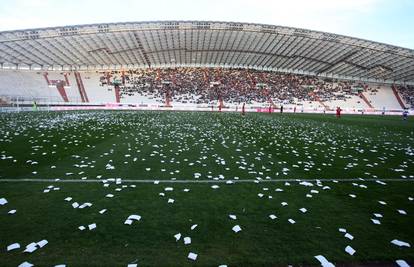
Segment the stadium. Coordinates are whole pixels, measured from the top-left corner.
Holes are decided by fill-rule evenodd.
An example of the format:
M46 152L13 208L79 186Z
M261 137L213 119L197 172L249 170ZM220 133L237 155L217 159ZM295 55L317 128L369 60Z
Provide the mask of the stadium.
M335 266L409 266L414 263L414 230L412 226L414 210L414 129L410 115L414 114L414 50L342 35L298 28L262 24L214 21L152 21L77 25L0 32L0 237L0 266Z

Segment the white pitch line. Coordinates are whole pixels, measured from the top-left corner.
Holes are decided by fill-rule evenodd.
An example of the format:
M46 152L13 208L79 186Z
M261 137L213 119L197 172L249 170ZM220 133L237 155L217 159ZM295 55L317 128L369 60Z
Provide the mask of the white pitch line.
M378 179L348 178L342 178L340 179L282 179L260 180L251 179L231 180L150 180L120 179L124 183L152 183L156 182L163 183L187 183L191 184L216 183L226 183L230 181L233 183L264 183L287 182L332 182L336 181L341 182L374 182L378 181L385 182L414 182L414 179L410 178L405 179L401 178L393 178ZM91 179L87 180L77 179L0 179L0 183L3 182L11 182L9 183L18 182L33 182L62 183L103 183L104 181L112 183L116 181L109 181L110 178L106 179Z

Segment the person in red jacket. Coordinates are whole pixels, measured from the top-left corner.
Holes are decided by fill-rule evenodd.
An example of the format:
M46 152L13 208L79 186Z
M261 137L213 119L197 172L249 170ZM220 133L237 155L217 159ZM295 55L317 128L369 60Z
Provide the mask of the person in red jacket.
M341 117L341 111L342 111L340 107L338 106L336 110L336 117L339 118Z

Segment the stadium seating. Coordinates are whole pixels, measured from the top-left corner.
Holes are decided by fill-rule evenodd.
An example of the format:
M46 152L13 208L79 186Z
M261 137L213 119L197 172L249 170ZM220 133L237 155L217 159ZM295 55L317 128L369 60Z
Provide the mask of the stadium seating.
M97 71L74 73L76 72L52 72L16 71L8 70L0 71L0 96L12 96L25 98L30 102L35 98L37 102L80 104L116 104L117 100L115 87L119 88L119 104L128 104L146 106L163 106L167 103L173 106L215 106L223 102L225 107L234 107L239 106L243 103L253 107L284 106L290 110L296 106L299 110L303 108L309 110L332 110L339 106L345 109L354 110L380 110L384 107L388 110L402 109L390 85L381 85L369 84L351 81L340 81L309 76L241 69L199 68L175 68L173 69L140 69L125 71L113 71L109 72ZM409 107L414 101L414 91L412 87L396 86L396 89ZM57 84L64 85L58 88Z

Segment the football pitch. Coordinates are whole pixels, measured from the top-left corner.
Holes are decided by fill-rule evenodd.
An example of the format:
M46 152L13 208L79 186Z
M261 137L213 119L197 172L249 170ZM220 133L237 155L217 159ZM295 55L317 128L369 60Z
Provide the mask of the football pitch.
M131 263L140 266L307 266L395 266L414 263L414 126L412 120L404 121L400 117L364 116L346 115L339 119L331 115L293 114L253 114L198 112L73 111L69 112L0 113L0 266L18 266L25 262L38 266L126 266Z

